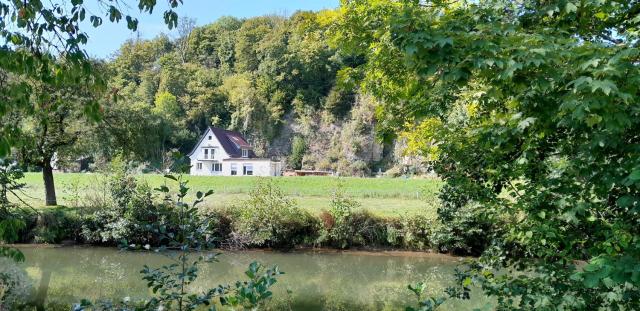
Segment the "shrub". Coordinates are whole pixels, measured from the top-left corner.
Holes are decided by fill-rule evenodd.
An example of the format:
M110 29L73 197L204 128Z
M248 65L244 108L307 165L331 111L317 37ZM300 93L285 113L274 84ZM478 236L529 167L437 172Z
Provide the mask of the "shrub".
M387 223L387 241L391 246L419 250L425 250L431 248L433 245L432 240L433 230L436 224L433 220L424 215L418 215L404 215L396 219L390 219Z
M29 299L32 289L32 285L30 279L24 270L19 267L16 263L9 258L4 258L0 257L0 310L11 310L18 309L20 305Z
M353 246L364 246L385 245L386 230L384 220L371 214L367 211L360 209L360 203L347 196L344 191L342 183L338 185L334 191L329 212L323 215L323 223L328 233L329 243L334 246L341 248L347 248Z
M329 214L331 217L332 222L325 222L325 225L331 224L327 228L331 242L341 248L345 248L351 246L357 238L357 233L361 228L354 227L352 221L354 220L353 216L354 210L360 207L360 203L346 196L344 192L343 184L339 183L333 194Z
M86 242L104 244L115 245L124 241L128 243L158 245L163 234L177 231L177 225L172 220L175 212L164 204L155 201L152 189L145 183L140 183L122 166L113 166L117 167L107 175L107 188L104 196L93 196L88 198L90 212L83 216L81 235Z
M192 311L206 308L210 310L217 309L212 305L217 299L221 305L232 310L240 309L251 310L261 309L272 297L271 287L277 282L277 277L282 274L277 266L269 269L257 262L252 262L244 273L249 279L235 282L235 286L229 285L221 285L202 291L194 292L190 290L192 284L198 279L201 264L217 262L217 254L204 254L203 251L211 250L213 246L209 223L199 212L198 205L214 192L210 190L205 193L198 191L195 200L191 203L184 202L190 188L181 176L165 175L165 178L175 181L179 187L176 193L172 193L168 186L164 185L156 189L162 194L162 201L158 206L167 211L171 211L166 219L158 219L148 227L157 228L160 244L154 251L159 252L171 259L173 263L155 268L144 265L141 272L148 287L153 293L152 297L145 301L131 301L127 299L114 303L107 300L100 300L95 303L85 299L73 305L72 310L94 310L98 311L117 310L123 311L144 310L179 310ZM149 245L127 244L123 245L125 249L151 248ZM172 233L164 230L166 223L179 224ZM177 251L165 252L169 248ZM132 196L131 202L135 202Z
M289 158L289 165L294 169L301 169L303 162L303 158L307 149L306 143L303 137L299 136L295 136L292 141L291 150L291 154Z
M129 221L124 218L122 214L108 207L105 207L83 217L81 236L85 242L94 244L96 243L114 245L119 241L128 236L130 232L127 230L129 226Z
M249 198L240 205L234 207L234 218L233 231L231 238L238 242L232 244L246 244L252 246L264 246L278 248L290 248L300 244L309 243L314 240L320 226L319 220L300 208L277 187L273 180L263 179L258 182L256 187L250 191Z
M37 214L33 214L30 218L28 229L29 230L28 239L36 243L59 243L64 240L69 239L76 241L79 237L81 225L79 217L76 215L63 208L57 208L41 211Z
M242 242L231 238L234 234L234 223L238 216L238 210L234 208L217 208L215 209L210 209L204 213L203 218L208 219L208 228L211 233L217 239L216 246L223 248L241 248L246 244ZM240 242L239 245L235 242Z
M439 222L435 225L433 233L431 237L433 244L442 252L451 252L457 254L464 254L479 255L488 247L495 224L487 217L482 212L482 210L478 204L472 202L459 207L455 207L445 203L438 211L439 217Z

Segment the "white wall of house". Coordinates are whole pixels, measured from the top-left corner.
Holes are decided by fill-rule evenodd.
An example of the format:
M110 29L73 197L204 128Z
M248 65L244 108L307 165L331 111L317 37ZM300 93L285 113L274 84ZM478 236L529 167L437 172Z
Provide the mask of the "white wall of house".
M249 175L249 173L254 176L280 176L281 172L280 166L280 162L271 161L268 159L228 159L224 161L223 170L224 176L242 176ZM233 173L234 170L236 174Z
M223 160L229 157L220 143L217 138L209 128L204 136L204 137L195 150L195 152L190 156L191 166L190 175L219 175L219 173L212 170L214 163L217 163L221 165Z
M281 176L281 163L267 159L239 159L233 158L231 159L227 159L221 162L215 161L192 161L191 175L212 176ZM217 163L222 167L215 167L216 169L220 168L220 171L213 171L214 167Z
M242 158L232 158L227 154L217 138L209 128L203 139L190 157L191 164L190 175L213 176L280 176L282 168L281 163L276 161L271 161L270 159Z

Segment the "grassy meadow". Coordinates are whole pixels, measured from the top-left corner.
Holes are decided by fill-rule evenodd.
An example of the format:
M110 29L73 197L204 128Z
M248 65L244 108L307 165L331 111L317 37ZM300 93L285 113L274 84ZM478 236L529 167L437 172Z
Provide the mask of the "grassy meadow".
M332 192L341 182L346 193L361 203L362 207L380 216L389 216L420 213L435 213L437 206L437 192L442 183L436 179L416 178L386 178L318 177L307 176L303 177L276 177L276 183L285 193L296 200L299 206L316 213L329 208ZM207 207L220 207L233 204L240 204L261 177L185 176L189 181L192 196L196 191L214 190L214 195L208 197L204 204ZM66 206L81 206L88 195L99 195L105 191L105 185L107 181L103 175L88 173L56 173L55 180L58 199L58 204ZM34 207L43 208L44 188L41 173L26 173L23 181L26 185L24 200ZM145 174L137 176L154 188L167 181L162 175L152 174Z

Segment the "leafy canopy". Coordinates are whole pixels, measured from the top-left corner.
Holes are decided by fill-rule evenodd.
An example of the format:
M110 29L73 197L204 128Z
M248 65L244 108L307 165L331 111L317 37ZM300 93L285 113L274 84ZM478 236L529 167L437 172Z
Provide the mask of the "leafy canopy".
M39 0L31 1L10 0L0 2L0 102L0 118L15 111L32 114L38 109L36 103L46 101L46 98L32 99L33 81L55 87L62 85L76 84L88 85L104 91L104 79L95 73L92 65L82 47L88 40L88 35L83 30L83 22L88 20L93 27L99 27L103 22L103 18L115 23L125 20L129 30L137 30L138 21L134 16L123 13L126 2L111 0L95 0L93 4L98 10L89 10L83 0L76 0L52 2ZM15 124L4 122L0 127L0 156L6 156L20 138L19 129ZM177 26L177 15L174 9L183 1L179 0L168 0L169 8L164 13L164 21L170 29ZM84 106L84 113L96 119L100 114L99 102L94 100ZM136 1L139 11L152 14L157 0L140 0Z
M395 1L357 0L342 2L335 40L347 50L367 58L366 64L340 72L345 79L359 79L364 89L383 100L377 113L384 135L417 130L419 140L410 135L418 152L431 156L436 171L447 183L441 194L445 208L441 212L478 203L484 218L505 224L501 230L488 232L492 242L484 250L482 258L459 276L464 291L475 281L488 293L496 297L500 309L574 309L603 307L635 309L640 301L640 128L638 25L640 21L640 4L635 1ZM493 274L495 267L527 273Z

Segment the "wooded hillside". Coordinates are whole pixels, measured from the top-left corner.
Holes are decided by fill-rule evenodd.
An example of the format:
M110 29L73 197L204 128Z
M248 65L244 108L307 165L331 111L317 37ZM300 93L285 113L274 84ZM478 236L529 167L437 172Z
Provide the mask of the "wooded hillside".
M342 175L364 175L393 167L393 144L383 146L375 136L374 98L360 94L354 83L338 78L341 69L354 67L364 62L362 58L342 54L332 47L329 34L334 11L314 12L298 12L290 17L268 16L245 19L226 17L206 26L194 27L195 21L185 17L179 21L177 38L160 36L152 40L129 40L104 67L110 89L116 95L117 101L104 102L104 120L87 133L85 141L61 156L62 160L75 160L80 156L94 158L97 163L122 153L125 158L160 168L167 165L168 153L173 150L188 153L206 127L212 125L237 130L247 137L259 156L275 156L287 161L289 168L304 168L336 171Z

